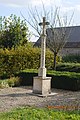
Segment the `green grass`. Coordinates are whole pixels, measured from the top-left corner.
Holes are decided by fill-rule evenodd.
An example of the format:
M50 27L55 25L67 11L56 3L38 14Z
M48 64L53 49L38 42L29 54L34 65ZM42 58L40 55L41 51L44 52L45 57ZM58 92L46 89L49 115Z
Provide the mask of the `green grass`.
M42 108L34 108L30 107L27 107L23 108L18 108L11 111L10 112L0 113L0 120L80 120L80 111L61 111L50 109L50 110L46 108L40 109Z

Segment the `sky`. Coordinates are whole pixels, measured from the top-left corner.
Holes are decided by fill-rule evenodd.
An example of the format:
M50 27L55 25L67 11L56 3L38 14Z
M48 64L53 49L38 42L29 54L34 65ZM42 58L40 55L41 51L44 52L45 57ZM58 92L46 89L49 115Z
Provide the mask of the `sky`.
M14 14L21 17L21 19L23 19L21 15L21 12L25 17L26 19L28 15L28 12L27 12L29 8L34 8L36 6L37 9L40 10L42 9L42 3L44 4L45 8L45 9L49 9L51 5L53 8L58 7L60 8L60 11L61 15L65 16L66 15L67 15L69 19L70 17L73 13L74 12L73 20L73 24L74 26L77 25L77 26L80 25L80 0L0 0L0 16L11 16L9 15ZM33 37L32 36L31 41L36 41L36 39L37 38ZM32 31L32 29L29 25L29 30Z

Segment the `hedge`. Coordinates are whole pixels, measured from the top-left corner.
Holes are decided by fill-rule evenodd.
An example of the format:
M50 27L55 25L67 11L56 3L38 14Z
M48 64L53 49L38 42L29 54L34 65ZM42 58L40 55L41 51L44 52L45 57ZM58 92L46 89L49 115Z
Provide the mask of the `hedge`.
M80 54L71 54L69 55L63 56L62 58L63 62L69 62L80 63Z
M0 76L3 76L1 75L6 76L6 75L8 76L13 75L15 73L20 71L20 70L36 68L39 68L40 64L40 57L41 51L40 53L40 48L36 48L28 47L27 48L23 47L20 47L14 50L14 49L9 50L7 49L4 50L0 49ZM53 53L49 50L47 48L46 55L46 68L52 68L53 66ZM59 61L59 57L57 57L57 62Z
M62 89L76 91L76 90L80 90L80 73L69 72L65 72L51 71L51 70L47 72L47 76L48 76L52 77L51 82L51 87L53 88ZM29 70L21 72L17 75L21 78L21 85L25 85L32 86L33 84L33 77L37 76L38 75L37 70Z
M56 66L56 70L59 71L66 71L73 72L80 73L80 63L60 63Z
M52 70L52 74L50 71L48 74L48 76L51 76L52 78L51 84L52 88L62 89L76 91L76 90L80 90L80 73L70 72L61 72L55 71L53 72Z

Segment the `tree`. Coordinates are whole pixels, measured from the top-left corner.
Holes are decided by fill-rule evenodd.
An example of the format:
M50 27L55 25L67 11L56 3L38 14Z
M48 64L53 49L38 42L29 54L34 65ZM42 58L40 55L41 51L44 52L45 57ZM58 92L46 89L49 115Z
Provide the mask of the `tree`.
M64 46L68 40L68 39L70 35L71 31L70 27L68 30L68 26L70 26L72 18L73 18L73 13L68 23L67 19L67 15L66 18L64 20L60 18L59 14L59 10L60 9L56 8L53 20L50 25L50 27L51 28L47 29L47 44L48 46L54 54L54 60L53 67L55 71L56 69L56 58L60 50L62 50Z
M68 23L67 19L67 15L64 20L62 19L61 18L59 13L60 9L58 8L55 9L55 11L54 13L52 6L50 10L50 11L45 10L44 4L42 2L43 8L43 14L45 15L42 16L42 12L41 14L39 13L37 8L35 6L35 10L29 9L29 13L28 14L30 19L28 20L27 18L26 20L31 27L35 29L34 30L38 33L39 38L42 38L41 37L41 30L39 26L39 22L41 22L42 18L44 16L44 18L45 16L48 22L49 20L50 25L46 32L47 34L47 45L54 54L54 60L53 67L56 71L56 59L57 55L62 48L63 48L65 44L68 40L71 30L67 31L67 26L70 26L72 18L73 18L73 14L72 14L70 19ZM42 39L39 39L38 42L38 43L40 43L39 41ZM24 19L26 18L22 15L24 18Z
M11 14L11 16L9 17L0 17L0 47L3 48L7 48L11 49L13 46L14 48L19 45L23 45L27 44L29 33L29 31L27 25L25 21L20 19L20 17L18 17L15 15Z

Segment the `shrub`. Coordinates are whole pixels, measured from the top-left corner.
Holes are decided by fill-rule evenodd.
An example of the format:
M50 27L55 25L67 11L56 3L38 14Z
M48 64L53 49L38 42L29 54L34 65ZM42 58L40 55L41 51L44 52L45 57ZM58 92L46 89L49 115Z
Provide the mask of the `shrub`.
M80 73L80 63L61 63L57 65L56 68L57 71L66 71L73 72Z
M8 77L15 74L15 73L21 71L19 70L23 70L27 68L28 69L35 68L39 68L40 64L40 53L41 55L40 50L40 48L26 47L26 48L21 46L19 47L18 48L14 50L14 49L9 50L7 49L4 50L0 49L0 76L4 75L4 76ZM47 50L46 53L46 67L48 68L52 68L53 64L53 53L49 50ZM60 59L57 59L57 63L59 60Z
M63 62L71 62L78 63L76 62L80 63L80 55L79 54L71 55L72 54L65 56L62 57Z
M9 87L8 82L7 84L7 80L2 80L4 81L0 81L0 88L4 88Z
M13 87L20 86L20 78L18 77L10 77L12 78L8 79L7 84L8 82L9 87Z
M52 88L56 88L70 90L74 91L79 90L80 90L80 73L70 72L62 72L58 71L48 70L47 75L47 76L52 77L51 82L51 86ZM21 85L25 85L23 86L27 85L32 86L33 84L33 77L37 76L37 72L38 71L34 70L30 69L32 70L26 70L18 74L18 75L21 79L22 83L21 81Z
M13 87L21 86L20 85L21 83L19 82L21 82L19 77L11 77L10 79L0 80L0 88Z
M51 84L52 88L58 88L56 89L60 88L58 89L72 90L73 91L80 90L80 73L70 72L61 72L55 71L51 73L49 71L48 76L51 76L52 78Z

